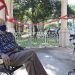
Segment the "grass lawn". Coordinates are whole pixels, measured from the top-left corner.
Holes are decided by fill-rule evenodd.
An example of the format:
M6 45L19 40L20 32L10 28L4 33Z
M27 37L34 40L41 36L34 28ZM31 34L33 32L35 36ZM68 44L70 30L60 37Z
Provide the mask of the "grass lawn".
M54 46L58 46L58 40L57 39L49 38L44 39L46 38L36 38L38 39L30 38L17 38L16 40L18 44L22 46L23 47L34 47L47 46L52 46L50 45Z

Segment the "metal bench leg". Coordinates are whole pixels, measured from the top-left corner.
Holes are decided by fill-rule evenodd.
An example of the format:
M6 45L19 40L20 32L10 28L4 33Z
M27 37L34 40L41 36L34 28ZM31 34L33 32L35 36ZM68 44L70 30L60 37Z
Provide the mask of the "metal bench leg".
M13 75L11 72L10 75Z
M70 74L75 73L75 69L73 69L73 70L68 72L68 75L72 75Z
M7 73L2 72L1 74L0 72L0 75L9 75L11 74Z

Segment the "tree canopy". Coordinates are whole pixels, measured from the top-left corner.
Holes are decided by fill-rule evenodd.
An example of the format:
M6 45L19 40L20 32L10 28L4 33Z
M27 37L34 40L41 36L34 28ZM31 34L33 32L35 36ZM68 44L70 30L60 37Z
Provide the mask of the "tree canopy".
M60 0L14 0L14 17L16 20L25 21L31 21L33 23L37 23L42 21L42 22L49 19L53 19L57 18L61 16L61 4ZM74 11L75 12L68 4L67 9L68 13L67 11L68 16L74 15ZM38 26L34 26L34 30L36 31L37 27Z
M23 16L28 16L25 18L30 18L28 19L32 21L35 20L34 23L35 21L39 22L43 20L47 20L49 18L56 18L60 16L61 16L61 2L58 0L14 0L14 15L15 19L19 20L23 20L25 17ZM74 15L74 9L73 11L69 5L67 7L68 12L68 16L73 15Z

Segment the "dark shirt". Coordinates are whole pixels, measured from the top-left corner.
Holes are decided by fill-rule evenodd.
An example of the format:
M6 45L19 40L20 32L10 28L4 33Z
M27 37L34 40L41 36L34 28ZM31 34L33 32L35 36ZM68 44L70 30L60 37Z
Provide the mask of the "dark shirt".
M15 40L15 38L12 33L8 32L3 33L5 34L0 34L0 53L7 53L15 51L15 49L19 47Z

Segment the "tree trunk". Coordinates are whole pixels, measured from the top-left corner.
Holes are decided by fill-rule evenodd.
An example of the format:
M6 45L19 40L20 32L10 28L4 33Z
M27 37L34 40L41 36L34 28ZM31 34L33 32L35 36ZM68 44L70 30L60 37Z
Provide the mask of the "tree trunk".
M34 26L34 38L37 38L37 34L38 30L37 26Z
M67 26L67 20L61 19L61 28L59 34L59 46L65 47L69 46L69 34ZM63 16L67 15L67 4L68 0L61 0L61 16Z

